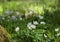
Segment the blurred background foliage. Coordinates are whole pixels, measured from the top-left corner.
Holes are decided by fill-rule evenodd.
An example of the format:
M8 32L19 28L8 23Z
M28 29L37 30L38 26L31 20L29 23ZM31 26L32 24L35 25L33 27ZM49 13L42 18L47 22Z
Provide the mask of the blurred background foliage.
M59 5L60 0L0 0L0 25L4 26L6 30L10 33L12 42L60 42L60 3Z

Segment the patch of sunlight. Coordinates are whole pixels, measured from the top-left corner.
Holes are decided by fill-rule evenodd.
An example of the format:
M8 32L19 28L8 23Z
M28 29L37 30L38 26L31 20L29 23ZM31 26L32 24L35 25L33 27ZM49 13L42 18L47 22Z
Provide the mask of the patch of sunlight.
M0 16L3 12L3 8L4 7L0 6Z
M44 14L44 11L43 6L35 6L31 5L30 8L35 11L39 13L40 14Z

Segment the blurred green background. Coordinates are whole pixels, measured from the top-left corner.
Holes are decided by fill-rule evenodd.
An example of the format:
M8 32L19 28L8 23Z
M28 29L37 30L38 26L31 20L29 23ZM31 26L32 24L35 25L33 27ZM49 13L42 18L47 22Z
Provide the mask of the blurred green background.
M59 5L60 0L0 0L0 26L1 24L4 28L5 27L6 30L10 33L11 37L11 41L14 42L60 42L60 3Z

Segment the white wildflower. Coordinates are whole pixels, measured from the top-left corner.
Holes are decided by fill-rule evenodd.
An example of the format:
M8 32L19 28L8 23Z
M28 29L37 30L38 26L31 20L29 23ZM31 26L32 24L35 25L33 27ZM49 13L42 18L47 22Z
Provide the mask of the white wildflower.
M31 30L33 29L29 26L27 26L29 30Z
M33 23L29 22L28 25L31 25Z
M36 28L35 24L34 26L31 22L27 24L28 29L33 30L31 29L36 29Z
M18 15L21 13L17 12L15 13Z
M12 19L16 19L16 16L12 16Z
M55 28L56 33L58 30L59 32L59 28Z
M59 36L60 36L60 32L56 35Z
M36 29L36 26L32 24L31 27L31 28Z
M20 20L23 20L22 16L21 18L20 16Z
M20 28L18 27L16 27L15 31L18 32Z
M41 24L46 24L46 23L42 21L42 22L39 23Z
M27 25L28 29L32 30L31 25L33 23L29 22Z
M45 18L44 17L39 15L38 17L41 19Z
M33 24L37 25L39 23L37 21L33 21Z
M47 37L46 33L45 35L44 33L44 37Z

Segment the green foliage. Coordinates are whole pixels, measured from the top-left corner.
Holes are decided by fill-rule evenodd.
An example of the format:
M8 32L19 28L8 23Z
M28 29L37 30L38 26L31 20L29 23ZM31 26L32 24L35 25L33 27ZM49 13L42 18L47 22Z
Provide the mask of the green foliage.
M4 14L0 16L0 25L3 25L10 34L11 34L12 42L60 42L60 18L59 20L60 16L59 12L60 14L60 10L56 5L52 4L53 2L50 4L49 4L45 3L47 4L43 3L44 4L37 2L35 3L31 2L27 3L29 2L16 2L12 1L10 2L6 2L4 5ZM45 0L42 2L47 2ZM26 15L28 16L25 16Z

